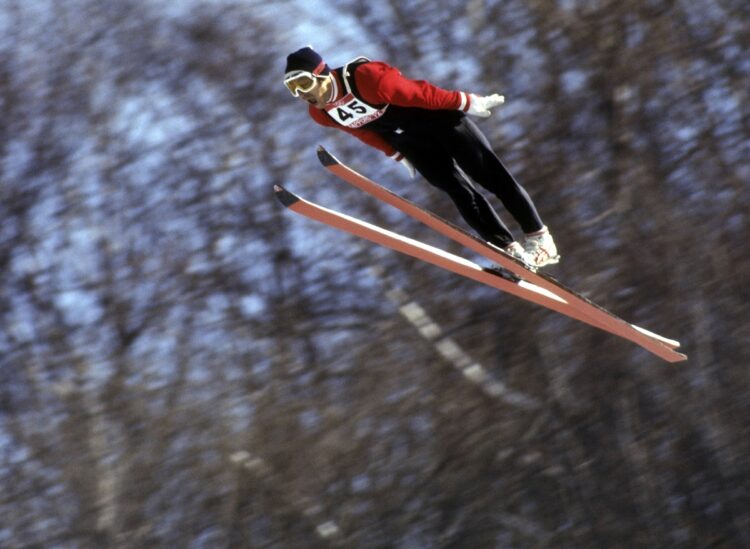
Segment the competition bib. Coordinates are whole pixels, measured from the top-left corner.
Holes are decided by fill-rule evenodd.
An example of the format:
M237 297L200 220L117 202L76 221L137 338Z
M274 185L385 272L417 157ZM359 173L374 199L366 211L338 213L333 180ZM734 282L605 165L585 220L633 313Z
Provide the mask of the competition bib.
M387 106L378 109L358 99L350 92L340 99L326 106L325 109L329 115L338 123L344 126L352 128L358 128L380 117L385 113Z

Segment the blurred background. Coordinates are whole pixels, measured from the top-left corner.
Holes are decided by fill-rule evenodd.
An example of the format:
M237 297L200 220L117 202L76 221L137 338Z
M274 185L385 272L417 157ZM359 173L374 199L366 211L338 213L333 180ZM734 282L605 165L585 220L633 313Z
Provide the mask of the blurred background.
M744 0L383 0L293 1L1 0L0 16L0 547L328 548L750 547L749 314L750 236L750 5ZM333 67L361 55L395 64L409 77L479 94L503 93L507 104L479 125L535 202L555 236L564 261L548 272L628 320L682 342L690 361L673 366L614 336L299 217L279 206L271 188L278 183L307 198L460 254L463 250L326 173L314 154L319 142L359 171L458 224L460 220L448 198L376 151L335 130L317 127L280 83L287 53L311 43Z

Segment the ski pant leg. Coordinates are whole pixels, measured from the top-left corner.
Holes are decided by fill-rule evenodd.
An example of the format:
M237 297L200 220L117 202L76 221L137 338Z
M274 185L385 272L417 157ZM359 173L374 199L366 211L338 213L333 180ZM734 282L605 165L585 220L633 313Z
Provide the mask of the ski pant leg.
M397 148L410 161L415 168L429 183L447 193L453 201L466 223L487 241L503 248L514 241L512 234L483 195L478 191L473 183L457 168L450 151L435 143L430 144L423 142L418 145L402 143Z
M526 190L518 183L493 150L488 140L474 122L465 116L456 128L446 135L448 147L460 168L477 183L497 196L525 233L537 232L543 228L544 224L534 204Z

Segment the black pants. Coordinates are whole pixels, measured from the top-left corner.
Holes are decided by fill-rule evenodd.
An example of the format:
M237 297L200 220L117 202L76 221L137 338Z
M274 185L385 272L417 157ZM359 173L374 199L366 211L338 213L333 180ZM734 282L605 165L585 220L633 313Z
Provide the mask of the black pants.
M499 217L485 197L477 190L471 179L497 196L525 233L540 231L544 225L529 195L505 167L475 123L464 116L456 126L441 128L424 135L418 135L408 132L394 136L392 143L432 185L446 192L451 197L465 221L484 239L503 248L515 240L511 232Z

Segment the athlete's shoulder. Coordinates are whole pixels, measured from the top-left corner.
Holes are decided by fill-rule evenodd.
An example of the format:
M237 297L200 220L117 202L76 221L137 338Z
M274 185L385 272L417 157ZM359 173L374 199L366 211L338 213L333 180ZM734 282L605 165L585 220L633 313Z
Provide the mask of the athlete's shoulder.
M400 71L395 67L383 61L372 60L361 58L365 60L356 64L356 69L354 72L355 78L358 84L372 85L376 84L384 79L396 78L402 75Z
M359 57L346 65L356 65L357 69L357 72L382 73L389 71L398 71L397 68L383 61L377 60L371 60L364 57Z

